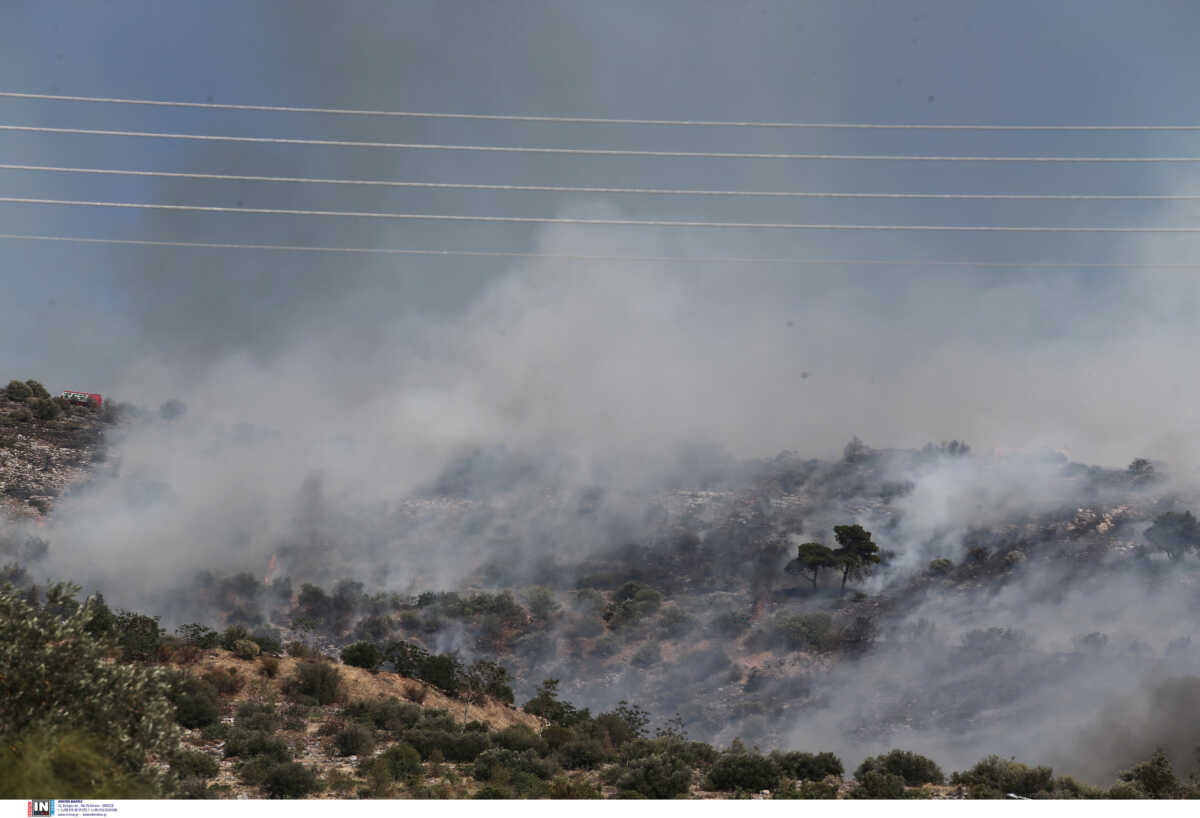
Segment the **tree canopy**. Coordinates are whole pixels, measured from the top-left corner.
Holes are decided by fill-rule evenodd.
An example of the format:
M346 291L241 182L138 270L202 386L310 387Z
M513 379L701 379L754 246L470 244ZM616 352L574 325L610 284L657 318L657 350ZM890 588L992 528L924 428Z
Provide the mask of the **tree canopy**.
M844 591L848 578L861 578L870 572L873 566L881 562L880 548L871 539L871 532L864 530L860 524L844 526L835 526L834 531L839 547L832 552L843 572L841 587Z

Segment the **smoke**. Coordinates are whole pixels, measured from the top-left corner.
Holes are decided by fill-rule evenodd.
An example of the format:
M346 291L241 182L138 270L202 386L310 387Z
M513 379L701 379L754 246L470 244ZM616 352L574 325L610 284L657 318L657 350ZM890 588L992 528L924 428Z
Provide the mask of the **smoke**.
M263 575L272 557L297 582L356 578L378 591L457 587L499 564L516 583L661 534L645 511L661 489L741 486L755 457L836 457L852 435L889 450L953 438L969 441L977 456L918 463L899 458L877 478L910 488L886 504L847 483L836 505L805 507L804 536L827 539L832 525L859 520L897 557L866 589L884 595L941 556L959 563L979 530L1027 557L998 592L948 600L931 591L896 614L877 652L812 685L823 710L785 721L788 744L834 748L852 757L890 741L962 767L991 752L1063 762L1092 776L1126 760L1092 750L1130 721L1146 726L1130 753L1165 735L1162 675L1145 667L1188 633L1195 592L1130 562L1081 576L1071 558L1047 563L1055 514L1123 496L1039 456L989 458L993 450L1068 451L1072 460L1119 467L1139 456L1170 463L1169 491L1188 492L1198 456L1192 412L1200 392L1186 365L1197 342L1197 280L1179 273L994 270L924 264L888 268L336 257L154 248L39 261L54 286L31 284L10 330L23 342L39 326L41 372L25 372L27 343L4 343L6 366L55 386L92 389L150 409L178 399L189 411L147 416L111 435L105 469L55 508L48 571L104 590L114 602L162 611L199 570ZM302 3L246 24L227 75L214 76L206 40L186 92L141 85L145 65L112 67L105 95L205 98L391 109L715 117L802 121L972 121L1119 121L1112 100L1154 99L1118 61L1065 59L1116 42L1091 8L1022 15L936 4L923 16L870 4L805 9L782 3L691 16L682 6L617 14L589 6L486 5L469 24L446 5L413 3L378 25ZM976 236L552 227L523 230L261 218L159 214L130 223L152 238L634 256L1186 261L1191 245L1129 238ZM89 144L83 163L295 176L748 189L1043 192L1143 189L1145 177L1072 170L980 167L964 178L927 168L613 161L354 151L228 149L214 144L116 152ZM583 217L899 223L1190 224L1186 205L1099 211L1099 205L992 203L966 213L962 203L792 202L784 220L777 202L328 189L177 181L78 190L84 196L252 206ZM442 143L592 145L645 149L986 154L1066 150L1036 135L1019 144L947 134L721 132L334 119L164 113L103 110L88 127L146 128ZM993 628L1025 632L1029 640L968 656L962 640ZM1090 152L1171 154L1170 143L1126 133ZM632 671L586 691L603 705L651 686ZM680 679L725 674L723 658L706 648L680 660ZM997 74L992 61L1011 70L1014 92L984 93L946 78ZM1176 43L1186 27L1143 14L1147 42ZM225 28L235 6L215 3L191 23ZM1086 656L1075 639L1105 632L1108 653ZM1185 173L1149 181L1154 190L1188 189ZM28 229L83 233L77 216ZM1046 58L1012 64L1013 41ZM1142 508L1121 536L1132 543L1148 519ZM916 47L917 37L947 44L942 57ZM1038 520L1038 531L1010 532L1013 519ZM34 162L52 142L20 143ZM712 733L729 737L748 723L733 719ZM892 730L884 739L858 730L874 723ZM466 647L462 634L446 632L444 646ZM1161 738L1181 754L1186 736Z

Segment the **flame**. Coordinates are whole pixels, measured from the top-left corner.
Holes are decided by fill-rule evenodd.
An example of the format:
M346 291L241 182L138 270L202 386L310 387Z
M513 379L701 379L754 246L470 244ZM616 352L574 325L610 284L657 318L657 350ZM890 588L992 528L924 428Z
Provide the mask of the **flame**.
M269 561L267 572L267 574L264 578L264 584L269 584L271 575L275 572L276 566L276 554L273 553Z

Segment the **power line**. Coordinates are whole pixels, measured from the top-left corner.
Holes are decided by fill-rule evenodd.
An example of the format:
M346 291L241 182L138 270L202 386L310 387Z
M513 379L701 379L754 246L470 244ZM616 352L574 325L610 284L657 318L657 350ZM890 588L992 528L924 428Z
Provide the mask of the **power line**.
M415 118L559 123L673 126L739 127L809 129L959 130L976 131L1198 131L1200 125L1071 125L989 124L845 123L647 119L563 116L511 115L406 111L198 102L15 92L0 92L0 97L23 99L206 109Z
M609 149L605 148L569 148L413 143L283 137L261 137L100 129L69 128L20 125L0 125L2 131L149 138L225 142L448 151L669 158L764 159L840 161L994 162L999 163L1029 162L1040 163L1200 163L1200 156L1103 157L1099 156L986 156L916 155L714 152Z
M0 203L144 209L175 211L272 215L371 218L422 221L435 221L633 226L697 228L789 229L798 230L963 232L1080 233L1200 233L1200 227L1056 226L921 225L786 223L619 219L588 219L584 218L402 213L373 211L349 211L192 205L0 196Z
M462 257L476 257L643 263L702 263L807 265L956 266L1003 268L1074 269L1200 269L1200 264L1099 263L1087 262L1040 262L1034 261L1008 262L976 260L856 258L816 259L788 257L719 257L600 255L434 249L382 248L342 246L329 246L125 239L36 234L0 234L0 239L71 243L212 249L267 250L273 251Z
M933 199L972 200L1091 200L1114 201L1136 200L1159 201L1183 201L1200 200L1200 195L1058 194L1001 194L848 192L766 191L540 185L519 185L309 177L297 177L73 167L0 163L0 169L11 170L86 174L265 182L396 187L402 188L449 189L532 192L567 192L574 193L720 196L837 199Z

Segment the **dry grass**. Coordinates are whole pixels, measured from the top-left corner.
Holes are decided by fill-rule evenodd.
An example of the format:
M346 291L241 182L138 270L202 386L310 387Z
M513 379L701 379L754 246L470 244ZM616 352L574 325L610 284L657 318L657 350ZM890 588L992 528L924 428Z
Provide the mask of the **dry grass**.
M426 692L422 707L448 710L460 724L475 720L486 723L493 731L516 725L526 725L539 732L546 723L537 717L491 699L478 704L467 704L418 681L389 672L372 673L364 669L338 664L344 692L349 701L393 696L406 701L406 689L411 686L424 687ZM184 671L199 676L215 669L230 671L247 680L253 679L261 684L247 685L227 699L234 702L261 697L266 690L281 696L283 681L292 676L301 660L291 657L280 657L278 672L273 680L258 676L258 661L239 659L227 651L218 649L207 652L191 664L179 668Z

